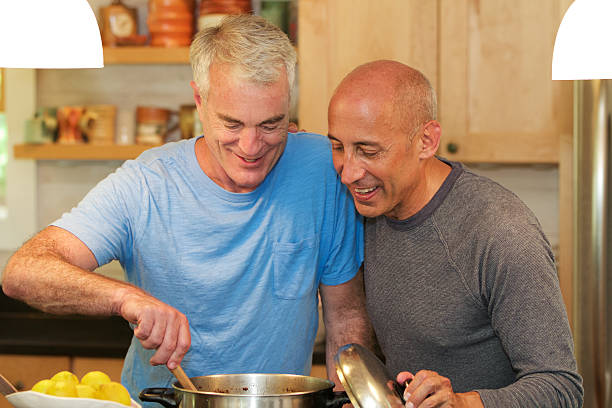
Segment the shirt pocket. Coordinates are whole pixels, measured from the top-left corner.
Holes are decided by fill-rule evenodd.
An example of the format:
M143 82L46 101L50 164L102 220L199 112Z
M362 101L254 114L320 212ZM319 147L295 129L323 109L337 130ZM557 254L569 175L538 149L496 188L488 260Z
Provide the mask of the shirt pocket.
M296 242L275 242L273 248L274 292L278 298L290 300L298 299L311 294L316 287L318 258L318 250L317 239L313 237Z

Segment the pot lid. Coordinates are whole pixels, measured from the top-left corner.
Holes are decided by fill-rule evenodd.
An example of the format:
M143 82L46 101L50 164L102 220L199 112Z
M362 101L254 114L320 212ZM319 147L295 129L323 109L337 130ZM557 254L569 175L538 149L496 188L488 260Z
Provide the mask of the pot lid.
M404 408L404 403L400 393L398 392L399 384L389 377L382 362L369 350L358 344L348 344L339 348L335 356L335 365L338 376L355 408L376 408L380 407L395 408Z

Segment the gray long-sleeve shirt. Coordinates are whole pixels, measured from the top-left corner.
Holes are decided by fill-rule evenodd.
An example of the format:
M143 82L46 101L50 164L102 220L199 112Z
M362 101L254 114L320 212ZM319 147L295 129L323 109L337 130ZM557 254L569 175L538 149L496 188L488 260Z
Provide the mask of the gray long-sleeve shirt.
M450 379L455 392L478 391L486 407L581 407L583 398L582 380L577 371L570 329L561 295L552 252L536 218L517 196L489 179L476 175L458 163L447 162L453 169L433 199L418 213L406 220L396 221L383 216L366 220L365 275L367 306L391 376L401 371L433 370Z

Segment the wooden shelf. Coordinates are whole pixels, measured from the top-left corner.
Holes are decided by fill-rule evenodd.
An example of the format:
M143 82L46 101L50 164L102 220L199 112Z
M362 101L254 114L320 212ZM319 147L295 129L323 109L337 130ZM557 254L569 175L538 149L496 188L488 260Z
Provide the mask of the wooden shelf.
M80 144L69 145L57 144L23 144L19 145L14 145L14 157L20 159L51 160L125 160L135 158L144 151L155 146L149 145L102 145Z
M103 51L104 55L104 62L106 65L119 64L189 64L189 47L162 47L140 46L119 46L117 47L104 47Z

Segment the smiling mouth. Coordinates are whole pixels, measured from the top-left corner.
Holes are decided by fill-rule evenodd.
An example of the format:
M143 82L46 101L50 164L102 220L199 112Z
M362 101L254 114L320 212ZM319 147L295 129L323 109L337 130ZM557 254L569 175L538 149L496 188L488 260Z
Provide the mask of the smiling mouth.
M263 156L261 157L251 159L238 155L236 155L239 159L245 163L251 164L256 163L261 160Z
M360 188L355 188L353 189L354 197L359 200L361 201L365 201L370 199L371 197L375 195L379 187L375 186L374 187Z

